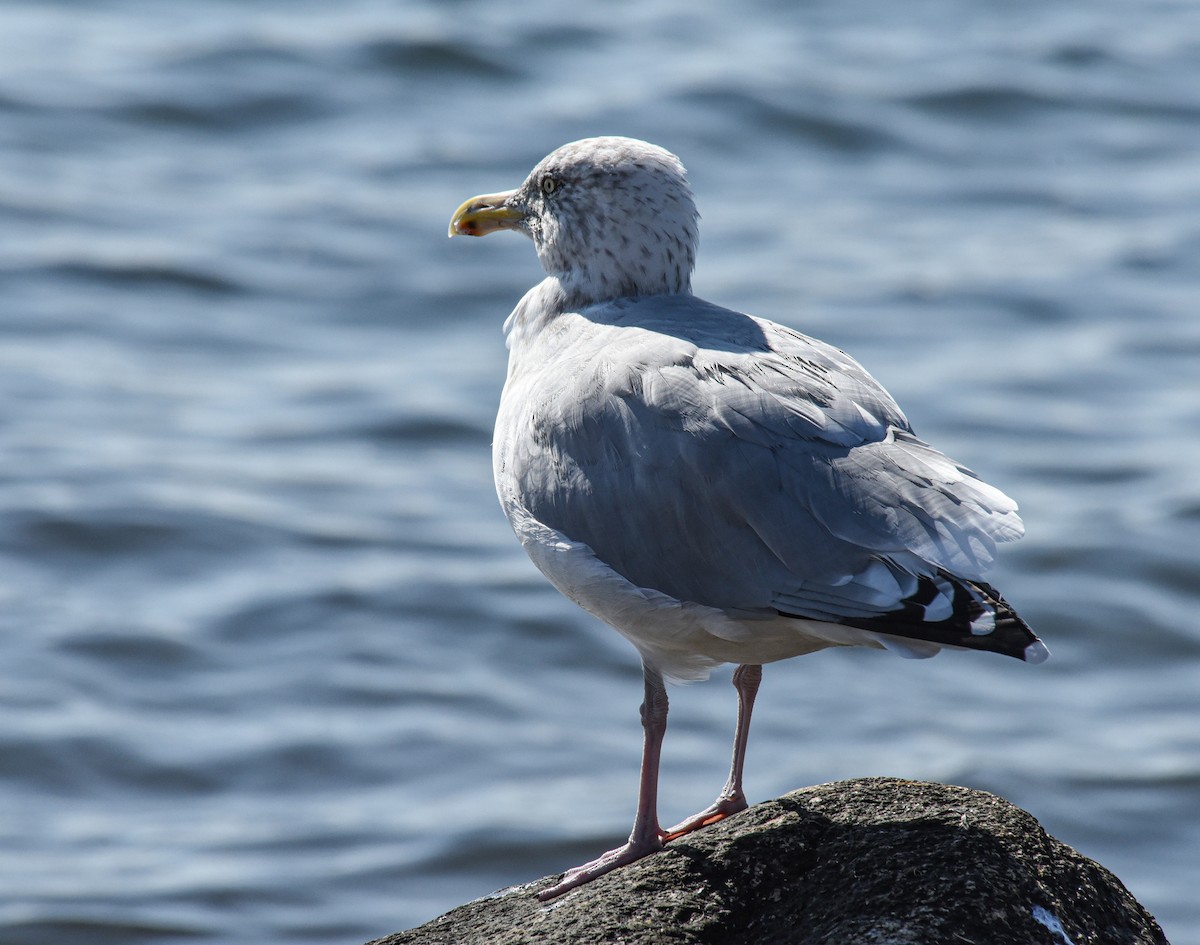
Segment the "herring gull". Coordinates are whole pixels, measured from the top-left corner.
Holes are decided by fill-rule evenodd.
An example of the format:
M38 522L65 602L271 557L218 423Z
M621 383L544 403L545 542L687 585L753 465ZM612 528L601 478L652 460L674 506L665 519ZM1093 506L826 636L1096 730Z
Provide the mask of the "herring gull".
M657 850L673 839L746 808L742 778L749 722L763 664L834 646L882 647L906 657L930 657L944 647L993 651L1037 664L1049 651L995 589L981 580L999 544L1024 532L1014 501L917 437L894 399L843 351L784 326L706 302L690 293L699 217L680 159L660 147L628 137L598 137L566 144L541 161L518 189L467 199L452 216L450 236L516 230L531 238L548 277L525 294L504 324L511 356L494 435L494 477L502 508L528 555L556 589L628 638L642 658L644 742L636 817L628 842L573 870L539 895L544 901ZM664 678L697 679L724 663L733 663L738 706L731 773L715 804L667 830L657 817L658 767L668 708Z

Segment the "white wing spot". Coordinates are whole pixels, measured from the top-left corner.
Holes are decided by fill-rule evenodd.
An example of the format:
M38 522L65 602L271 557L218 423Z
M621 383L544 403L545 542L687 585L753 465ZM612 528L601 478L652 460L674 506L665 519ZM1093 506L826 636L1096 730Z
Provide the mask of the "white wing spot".
M1050 652L1043 642L1039 640L1026 646L1024 650L1023 657L1025 661L1031 664L1038 664L1043 662L1050 657Z
M971 633L977 636L986 635L992 633L995 628L995 616L993 612L989 611L985 612L971 621L970 627Z

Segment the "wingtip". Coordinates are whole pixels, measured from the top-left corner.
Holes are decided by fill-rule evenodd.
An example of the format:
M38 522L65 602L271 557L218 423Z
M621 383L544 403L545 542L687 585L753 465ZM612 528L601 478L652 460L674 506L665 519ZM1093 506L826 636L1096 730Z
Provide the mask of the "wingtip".
M1024 661L1031 664L1039 664L1047 660L1050 655L1049 649L1038 639L1024 647L1023 656Z

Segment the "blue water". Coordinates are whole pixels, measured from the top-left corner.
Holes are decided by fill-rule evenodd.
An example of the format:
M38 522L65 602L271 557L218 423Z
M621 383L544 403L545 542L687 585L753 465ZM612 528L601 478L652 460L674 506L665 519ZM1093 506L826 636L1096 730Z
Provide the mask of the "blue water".
M1034 813L1052 833L1114 870L1179 945L1200 942L1200 138L1200 4L1150 1L712 3L648 0L575 7L554 2L6 1L0 17L0 943L355 943L424 921L467 899L573 865L622 839L631 821L640 741L638 665L629 645L558 596L527 562L498 510L490 480L490 427L505 367L501 321L539 272L530 244L510 233L479 241L445 239L448 216L467 195L516 185L539 157L563 142L591 134L635 134L672 148L688 164L704 218L696 291L714 301L787 323L849 349L899 398L918 432L1020 500L1029 536L1006 551L993 578L1054 651L1044 666L957 652L918 664L875 652L827 652L766 668L746 779L754 799L841 777L896 774L995 790ZM666 821L707 805L723 781L734 711L727 673L675 691L661 787Z

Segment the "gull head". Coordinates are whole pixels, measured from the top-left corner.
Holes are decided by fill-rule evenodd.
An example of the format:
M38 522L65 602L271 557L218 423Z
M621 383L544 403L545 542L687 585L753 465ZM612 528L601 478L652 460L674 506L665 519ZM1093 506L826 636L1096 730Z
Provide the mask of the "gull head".
M474 197L461 204L450 222L449 235L483 236L504 229L520 231L532 238L544 270L559 280L568 296L584 304L620 297L688 293L695 259L698 215L682 162L667 150L640 140L622 137L596 137L565 144L543 159L516 190Z

